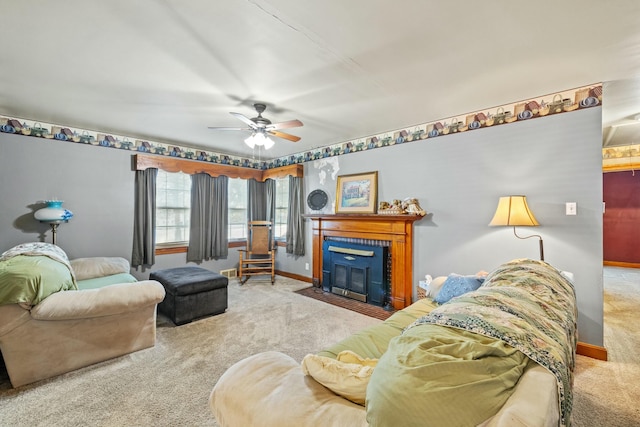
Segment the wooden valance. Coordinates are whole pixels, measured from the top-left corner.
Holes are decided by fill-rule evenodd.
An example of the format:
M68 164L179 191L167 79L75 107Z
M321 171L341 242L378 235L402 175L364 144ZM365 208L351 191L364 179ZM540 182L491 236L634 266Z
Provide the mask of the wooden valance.
M206 173L213 177L222 176L227 176L230 178L253 179L262 182L270 178L272 179L281 178L289 175L302 178L304 175L304 168L302 164L289 165L265 170L228 165L204 162L174 157L143 154L136 154L134 157L134 170L144 170L148 168L155 168L170 172L181 172L188 174Z

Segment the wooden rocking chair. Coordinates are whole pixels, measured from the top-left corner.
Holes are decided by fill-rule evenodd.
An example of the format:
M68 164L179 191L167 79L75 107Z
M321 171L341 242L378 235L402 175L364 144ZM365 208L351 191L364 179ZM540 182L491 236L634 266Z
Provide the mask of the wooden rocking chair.
M274 284L275 278L275 253L276 247L273 232L273 223L269 221L250 221L248 225L247 248L239 251L239 277L241 286L247 281L249 276L270 274L272 286Z

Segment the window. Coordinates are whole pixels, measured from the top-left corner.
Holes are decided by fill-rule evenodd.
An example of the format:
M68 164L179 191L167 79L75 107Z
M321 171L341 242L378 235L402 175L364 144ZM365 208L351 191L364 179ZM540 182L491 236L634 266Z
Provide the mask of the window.
M276 179L276 194L275 209L274 232L275 238L279 240L286 240L288 211L289 209L289 176Z
M156 245L173 246L171 245L185 244L189 239L190 205L191 179L189 175L182 173L170 173L162 170L158 170L156 185Z
M182 173L174 173L158 170L156 186L156 245L161 247L186 246L189 240L191 181L190 175ZM228 240L243 240L247 238L247 231L248 211L247 180L239 178L230 178L228 182ZM286 240L289 193L289 181L288 177L276 179L276 195L274 229L275 238L279 240Z
M246 239L247 235L247 224L248 220L247 211L247 204L248 200L247 191L247 181L240 178L229 178L228 183L228 239L233 240Z

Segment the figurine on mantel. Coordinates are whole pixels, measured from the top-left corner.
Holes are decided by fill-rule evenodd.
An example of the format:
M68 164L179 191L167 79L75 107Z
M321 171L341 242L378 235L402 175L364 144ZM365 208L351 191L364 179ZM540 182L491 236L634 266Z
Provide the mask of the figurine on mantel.
M426 216L426 211L421 208L419 203L417 199L411 197L405 199L401 201L397 199L393 200L391 203L384 201L380 201L378 209L378 214L389 215L401 215L406 214L413 215Z
M393 215L401 215L406 213L402 207L401 201L396 199L390 203L383 201L379 203L378 214Z
M402 207L406 214L414 215L425 216L427 212L421 208L417 199L415 198L406 198L402 203Z

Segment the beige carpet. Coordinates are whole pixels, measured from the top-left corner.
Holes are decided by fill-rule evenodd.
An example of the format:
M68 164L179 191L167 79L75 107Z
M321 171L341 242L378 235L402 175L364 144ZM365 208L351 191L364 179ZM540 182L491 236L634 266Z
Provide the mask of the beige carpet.
M226 313L177 327L160 318L155 347L17 389L11 389L7 377L0 378L0 427L44 426L99 426L103 427L140 426L217 426L208 408L209 393L218 378L233 363L252 354L268 350L280 350L300 361L308 352L316 352L363 328L381 322L376 319L300 295L293 292L310 284L278 277L275 286L257 276L240 287L234 279L229 284L229 307Z
M6 373L0 375L0 426L84 426L114 427L127 426L218 426L208 410L207 401L211 389L221 374L234 362L249 355L266 350L280 350L299 360L306 354L328 346L362 328L381 321L294 293L309 284L279 277L274 285L255 277L241 287L233 280L229 287L229 310L225 313L176 328L164 319L159 319L157 347L125 356L18 389L11 389ZM640 350L640 284L640 271L634 270L605 268L605 343L609 351L610 362L603 362L579 356L575 377L573 427L615 427L640 426L640 369L638 361Z
M609 361L600 361L582 356L578 356L574 382L574 406L572 419L573 427L640 427L640 270L609 267L605 267L604 274L605 291L604 296L604 339Z

